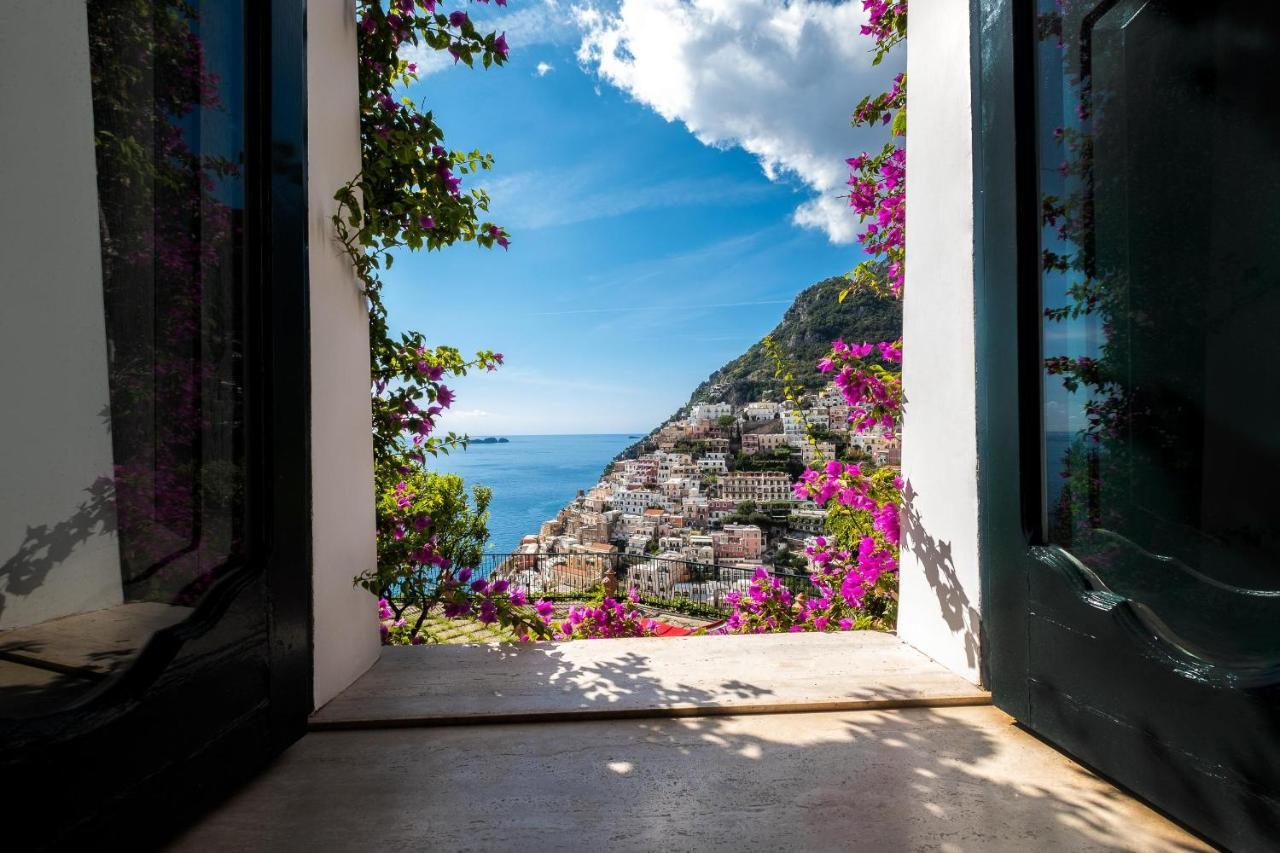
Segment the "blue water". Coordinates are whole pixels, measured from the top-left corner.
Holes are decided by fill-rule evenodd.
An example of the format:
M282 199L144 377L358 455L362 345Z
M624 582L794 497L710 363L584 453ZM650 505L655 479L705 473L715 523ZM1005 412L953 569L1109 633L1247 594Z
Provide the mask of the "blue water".
M458 452L429 461L428 467L439 472L459 474L470 485L485 485L493 489L489 523L490 539L488 550L498 553L510 553L516 550L523 536L537 533L542 522L551 518L580 491L594 486L604 468L614 456L636 440L629 434L605 435L508 436L509 443L473 444L464 452Z

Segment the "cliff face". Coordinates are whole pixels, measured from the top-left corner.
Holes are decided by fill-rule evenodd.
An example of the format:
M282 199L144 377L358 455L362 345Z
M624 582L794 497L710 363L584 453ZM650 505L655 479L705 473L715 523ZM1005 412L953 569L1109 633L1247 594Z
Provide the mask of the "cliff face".
M816 363L829 349L832 341L842 337L849 342L893 340L901 336L902 322L901 304L898 300L867 295L851 295L842 303L838 301L839 293L847 283L845 277L837 276L820 281L798 294L771 335L785 354L794 377L793 383L811 390L819 390L827 381L816 369ZM775 367L765 351L762 342L757 342L742 355L717 370L694 390L687 404L675 412L668 421L683 415L692 404L703 402L727 402L737 407L753 401L782 399L782 383L774 377ZM619 454L619 459L635 457L647 440L648 436Z

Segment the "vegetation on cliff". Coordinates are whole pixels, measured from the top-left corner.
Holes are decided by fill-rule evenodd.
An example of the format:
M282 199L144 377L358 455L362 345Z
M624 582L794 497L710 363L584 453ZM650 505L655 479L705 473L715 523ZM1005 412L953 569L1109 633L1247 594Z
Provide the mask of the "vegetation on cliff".
M838 295L848 287L848 279L842 275L821 280L798 294L778 325L769 335L794 369L792 385L806 392L819 391L830 379L813 367L831 348L831 342L839 337L851 342L894 340L902 336L901 302L890 296L880 296L870 292L852 292L841 302ZM781 401L783 384L776 376L776 366L766 352L762 338L741 355L713 373L693 391L688 403L668 418L667 422L685 414L693 404L706 402L726 402L738 407L750 402L768 400ZM618 458L632 458L639 454L650 434L621 452Z

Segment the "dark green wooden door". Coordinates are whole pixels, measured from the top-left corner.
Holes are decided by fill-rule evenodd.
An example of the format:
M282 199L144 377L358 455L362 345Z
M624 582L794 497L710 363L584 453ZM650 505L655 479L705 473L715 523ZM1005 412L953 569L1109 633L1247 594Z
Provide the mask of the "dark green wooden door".
M0 259L37 255L47 274L26 282L0 272L5 301L0 349L0 806L0 850L87 849L151 850L169 839L303 734L312 705L310 435L307 245L305 0L83 0L77 3L5 3L0 70L0 176L27 175L7 203L34 221L20 230L0 229ZM22 238L43 228L55 231L57 255ZM24 132L8 134L12 113Z
M1017 271L1020 408L989 415L1018 420L1021 497L1018 522L996 521L988 529L1020 546L993 553L995 582L1019 590L1000 599L1018 610L989 612L1000 644L991 652L996 698L1025 724L1220 843L1243 849L1280 848L1280 325L1280 96L1271 75L1280 64L1280 12L1270 3L1173 0L1037 0L1035 17L1012 18L1012 91L1021 99L1013 133L1016 156L1024 164L1013 191L1022 262Z

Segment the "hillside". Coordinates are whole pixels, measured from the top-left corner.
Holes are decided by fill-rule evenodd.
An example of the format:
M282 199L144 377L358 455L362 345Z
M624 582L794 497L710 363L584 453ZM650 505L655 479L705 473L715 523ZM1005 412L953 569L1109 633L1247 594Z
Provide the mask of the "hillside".
M822 280L798 294L778 325L770 334L783 350L793 368L794 384L803 385L808 390L819 390L827 381L816 369L816 363L829 349L831 341L841 337L850 342L893 340L902 335L901 303L894 299L863 294L849 296L842 304L837 297L847 281L843 276ZM687 404L672 415L668 421L681 415L695 402L727 402L739 407L748 402L781 398L781 382L774 377L774 367L761 342L757 342L744 353L715 372L694 390ZM647 437L620 453L618 458L634 458Z

